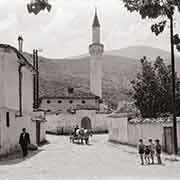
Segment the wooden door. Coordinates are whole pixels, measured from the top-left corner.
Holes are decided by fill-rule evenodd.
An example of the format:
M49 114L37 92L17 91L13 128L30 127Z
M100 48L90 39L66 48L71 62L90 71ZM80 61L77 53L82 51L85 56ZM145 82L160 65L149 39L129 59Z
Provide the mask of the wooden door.
M170 154L174 153L173 152L173 131L172 127L164 127L164 139L165 143L164 141L165 147L165 151Z
M92 129L91 121L88 117L84 117L81 121L81 128L90 129Z
M40 143L40 122L38 121L36 121L36 142L38 146Z

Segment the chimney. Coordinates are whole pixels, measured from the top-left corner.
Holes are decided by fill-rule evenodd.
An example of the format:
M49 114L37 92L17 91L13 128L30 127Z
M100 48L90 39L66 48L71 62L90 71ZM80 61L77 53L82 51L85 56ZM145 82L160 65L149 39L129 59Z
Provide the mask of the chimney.
M23 53L21 52L23 52L23 40L22 36L18 36L18 48L19 52Z

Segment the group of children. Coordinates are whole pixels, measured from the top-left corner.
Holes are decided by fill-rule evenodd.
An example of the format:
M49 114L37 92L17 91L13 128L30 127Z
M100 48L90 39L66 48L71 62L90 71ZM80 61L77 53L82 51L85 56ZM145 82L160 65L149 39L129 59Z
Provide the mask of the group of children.
M159 142L159 139L156 139L155 142L156 144L153 143L151 138L150 140L149 138L149 143L148 145L144 145L143 141L141 138L139 141L138 150L139 156L140 154L141 165L144 165L144 160L146 164L154 164L154 155L156 155L158 165L162 163L161 158L161 146Z

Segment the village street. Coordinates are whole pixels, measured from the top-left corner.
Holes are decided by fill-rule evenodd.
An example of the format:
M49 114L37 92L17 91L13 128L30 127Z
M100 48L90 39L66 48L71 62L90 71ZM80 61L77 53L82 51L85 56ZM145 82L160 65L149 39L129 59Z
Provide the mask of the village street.
M138 158L136 154L136 149L134 148L111 143L107 141L108 137L107 135L95 135L91 140L91 145L81 145L73 144L69 143L69 138L66 136L56 136L48 135L47 138L50 142L50 143L41 147L37 153L30 153L27 159L23 160L19 155L13 156L0 162L0 180L52 180L71 179L96 180L103 179L101 180L112 179L152 179L161 179L159 178L168 179L180 179L180 173L178 173L180 166L180 162L164 161L164 165L159 165L143 166L139 165Z

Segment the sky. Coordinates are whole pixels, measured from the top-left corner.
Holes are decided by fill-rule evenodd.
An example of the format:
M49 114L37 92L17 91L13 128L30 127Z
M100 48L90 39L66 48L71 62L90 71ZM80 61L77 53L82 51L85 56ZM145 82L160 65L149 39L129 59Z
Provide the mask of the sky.
M121 0L48 0L52 7L50 14L47 10L41 12L37 15L29 14L26 7L30 0L0 0L0 42L13 45L13 46L17 47L17 41L18 35L22 35L24 40L24 45L23 50L31 53L33 48L42 49L41 55L51 58L60 58L76 56L83 54L88 53L88 47L91 42L92 36L92 23L94 16L95 8L96 6L101 27L101 40L105 47L105 51L124 48L129 46L144 45L160 48L165 50L169 50L169 28L167 28L163 34L157 37L150 30L151 25L154 21L146 19L147 20L142 20L140 16L136 13L132 13L128 12ZM175 15L175 32L180 31L180 15Z

